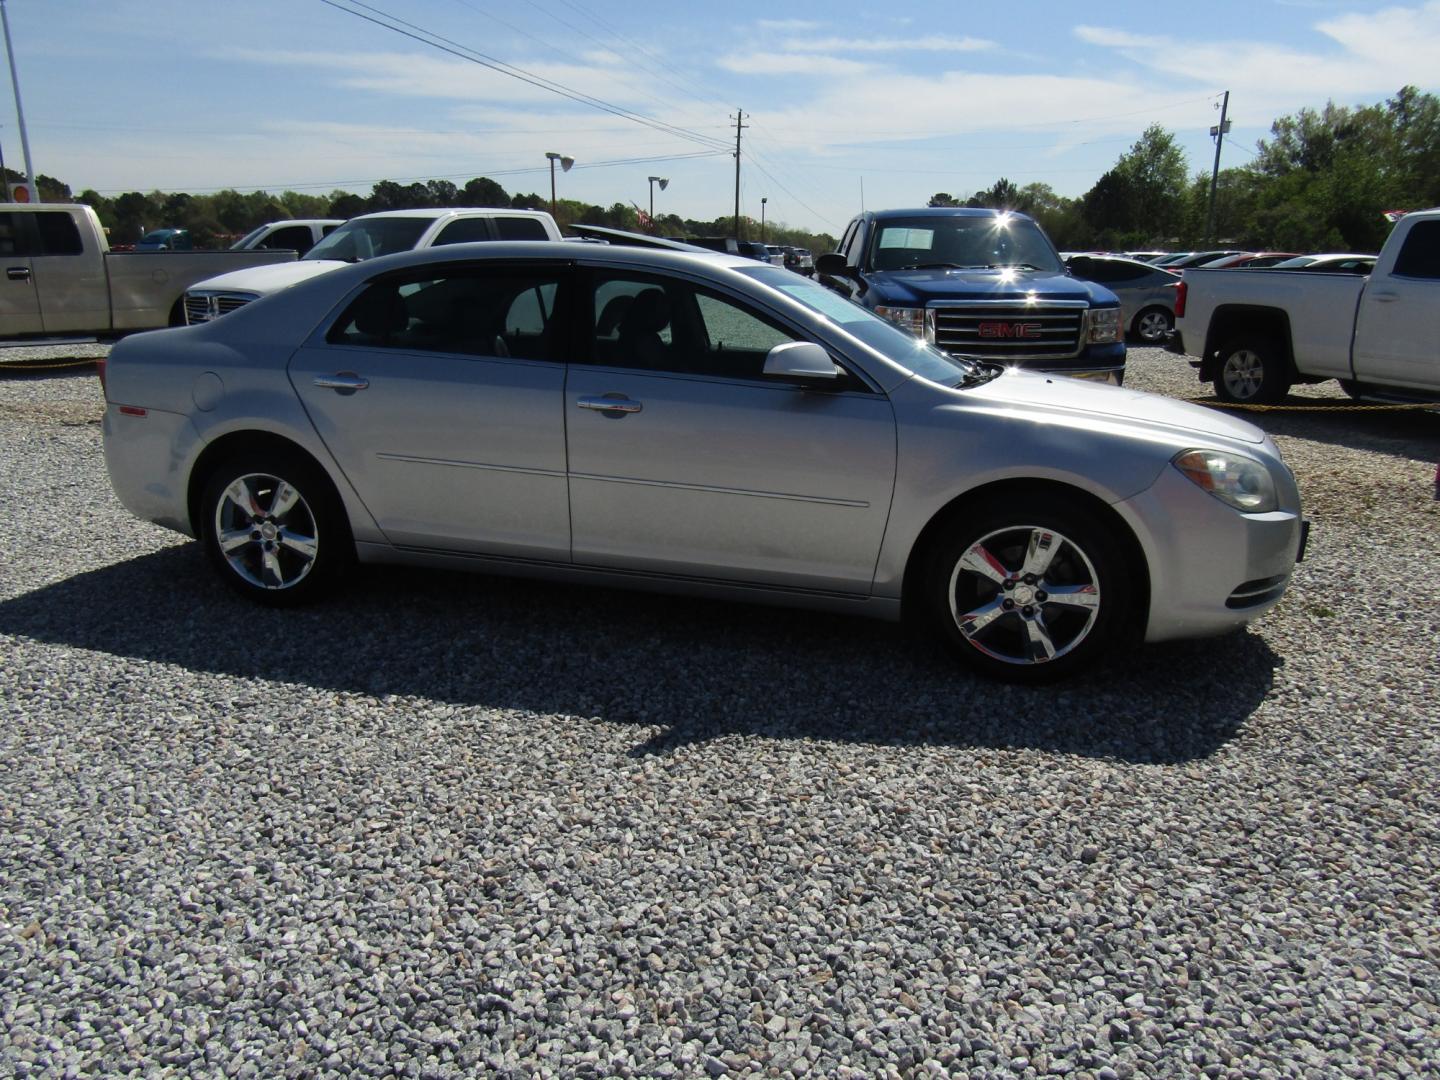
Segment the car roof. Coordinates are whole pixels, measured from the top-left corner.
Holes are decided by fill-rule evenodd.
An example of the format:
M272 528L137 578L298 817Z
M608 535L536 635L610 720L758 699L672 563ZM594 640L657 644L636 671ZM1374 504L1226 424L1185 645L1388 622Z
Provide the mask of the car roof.
M454 207L450 208L426 208L378 211L358 216L350 221L377 218L415 218L435 220L448 215L477 214L502 216L549 217L548 212L490 207Z
M894 217L974 217L979 218L1009 215L1025 218L1030 216L1018 211L1001 210L989 208L955 207L926 207L909 209L892 209L868 212L876 220Z

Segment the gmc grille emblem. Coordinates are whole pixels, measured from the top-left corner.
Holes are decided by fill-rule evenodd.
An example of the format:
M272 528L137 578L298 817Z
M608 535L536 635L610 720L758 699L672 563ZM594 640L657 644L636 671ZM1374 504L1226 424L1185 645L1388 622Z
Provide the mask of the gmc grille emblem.
M1036 339L1041 338L1042 324L1032 322L981 322L978 326L979 336L983 339Z

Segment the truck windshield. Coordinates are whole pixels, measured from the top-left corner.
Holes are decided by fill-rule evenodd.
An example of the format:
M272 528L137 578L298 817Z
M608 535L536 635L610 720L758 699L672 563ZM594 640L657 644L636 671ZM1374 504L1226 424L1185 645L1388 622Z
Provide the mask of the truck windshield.
M1004 213L993 216L943 216L887 217L876 221L866 261L866 269L878 271L934 268L1035 270L1056 273L1065 272L1053 247L1038 226L1030 219Z
M433 222L428 218L402 217L382 217L352 220L334 231L303 256L303 260L336 260L355 262L412 249L423 233Z
M231 250L242 250L246 249L248 245L257 240L265 231L270 226L262 224L231 245Z
M950 386L979 381L990 377L984 366L968 359L951 356L827 288L776 266L739 269L743 275L770 286L841 327L848 333L908 370L931 381Z

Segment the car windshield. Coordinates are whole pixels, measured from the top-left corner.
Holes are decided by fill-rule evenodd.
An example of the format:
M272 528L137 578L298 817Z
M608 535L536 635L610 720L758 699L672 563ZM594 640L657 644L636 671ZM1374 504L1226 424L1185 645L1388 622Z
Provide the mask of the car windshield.
M877 221L870 244L868 268L877 271L934 268L992 269L1026 269L1063 273L1063 268L1053 247L1038 226L1027 218L1004 213L993 216L942 216L888 217Z
M839 326L846 332L906 369L931 381L950 386L983 380L988 377L984 366L973 361L952 356L904 331L888 321L819 284L775 267L738 268L740 273L775 289Z
M304 256L303 260L336 260L355 262L413 249L422 234L432 223L432 219L420 217L381 217L353 220L343 225L317 244Z

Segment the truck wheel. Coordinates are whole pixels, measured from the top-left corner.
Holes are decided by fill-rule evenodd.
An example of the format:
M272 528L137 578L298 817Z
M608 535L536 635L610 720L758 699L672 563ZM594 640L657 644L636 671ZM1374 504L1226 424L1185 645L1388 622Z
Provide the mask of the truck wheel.
M958 660L981 674L1008 682L1033 683L1052 682L1093 666L1125 633L1136 593L1135 575L1145 571L1127 560L1112 530L1083 506L1062 496L998 500L973 508L952 521L928 558L925 583L928 618Z
M343 507L328 479L310 463L294 455L262 451L233 457L214 468L205 485L200 509L202 542L209 557L229 587L267 606L291 606L312 600L326 592L354 559L354 546Z
M1132 330L1136 337L1147 344L1157 344L1163 341L1168 333L1173 329L1173 318L1170 312L1161 307L1151 307L1140 312L1133 321Z
M1220 348L1215 383L1217 397L1222 401L1235 404L1271 404L1281 401L1288 394L1291 384L1288 370L1278 348L1272 341L1247 339L1235 339Z

